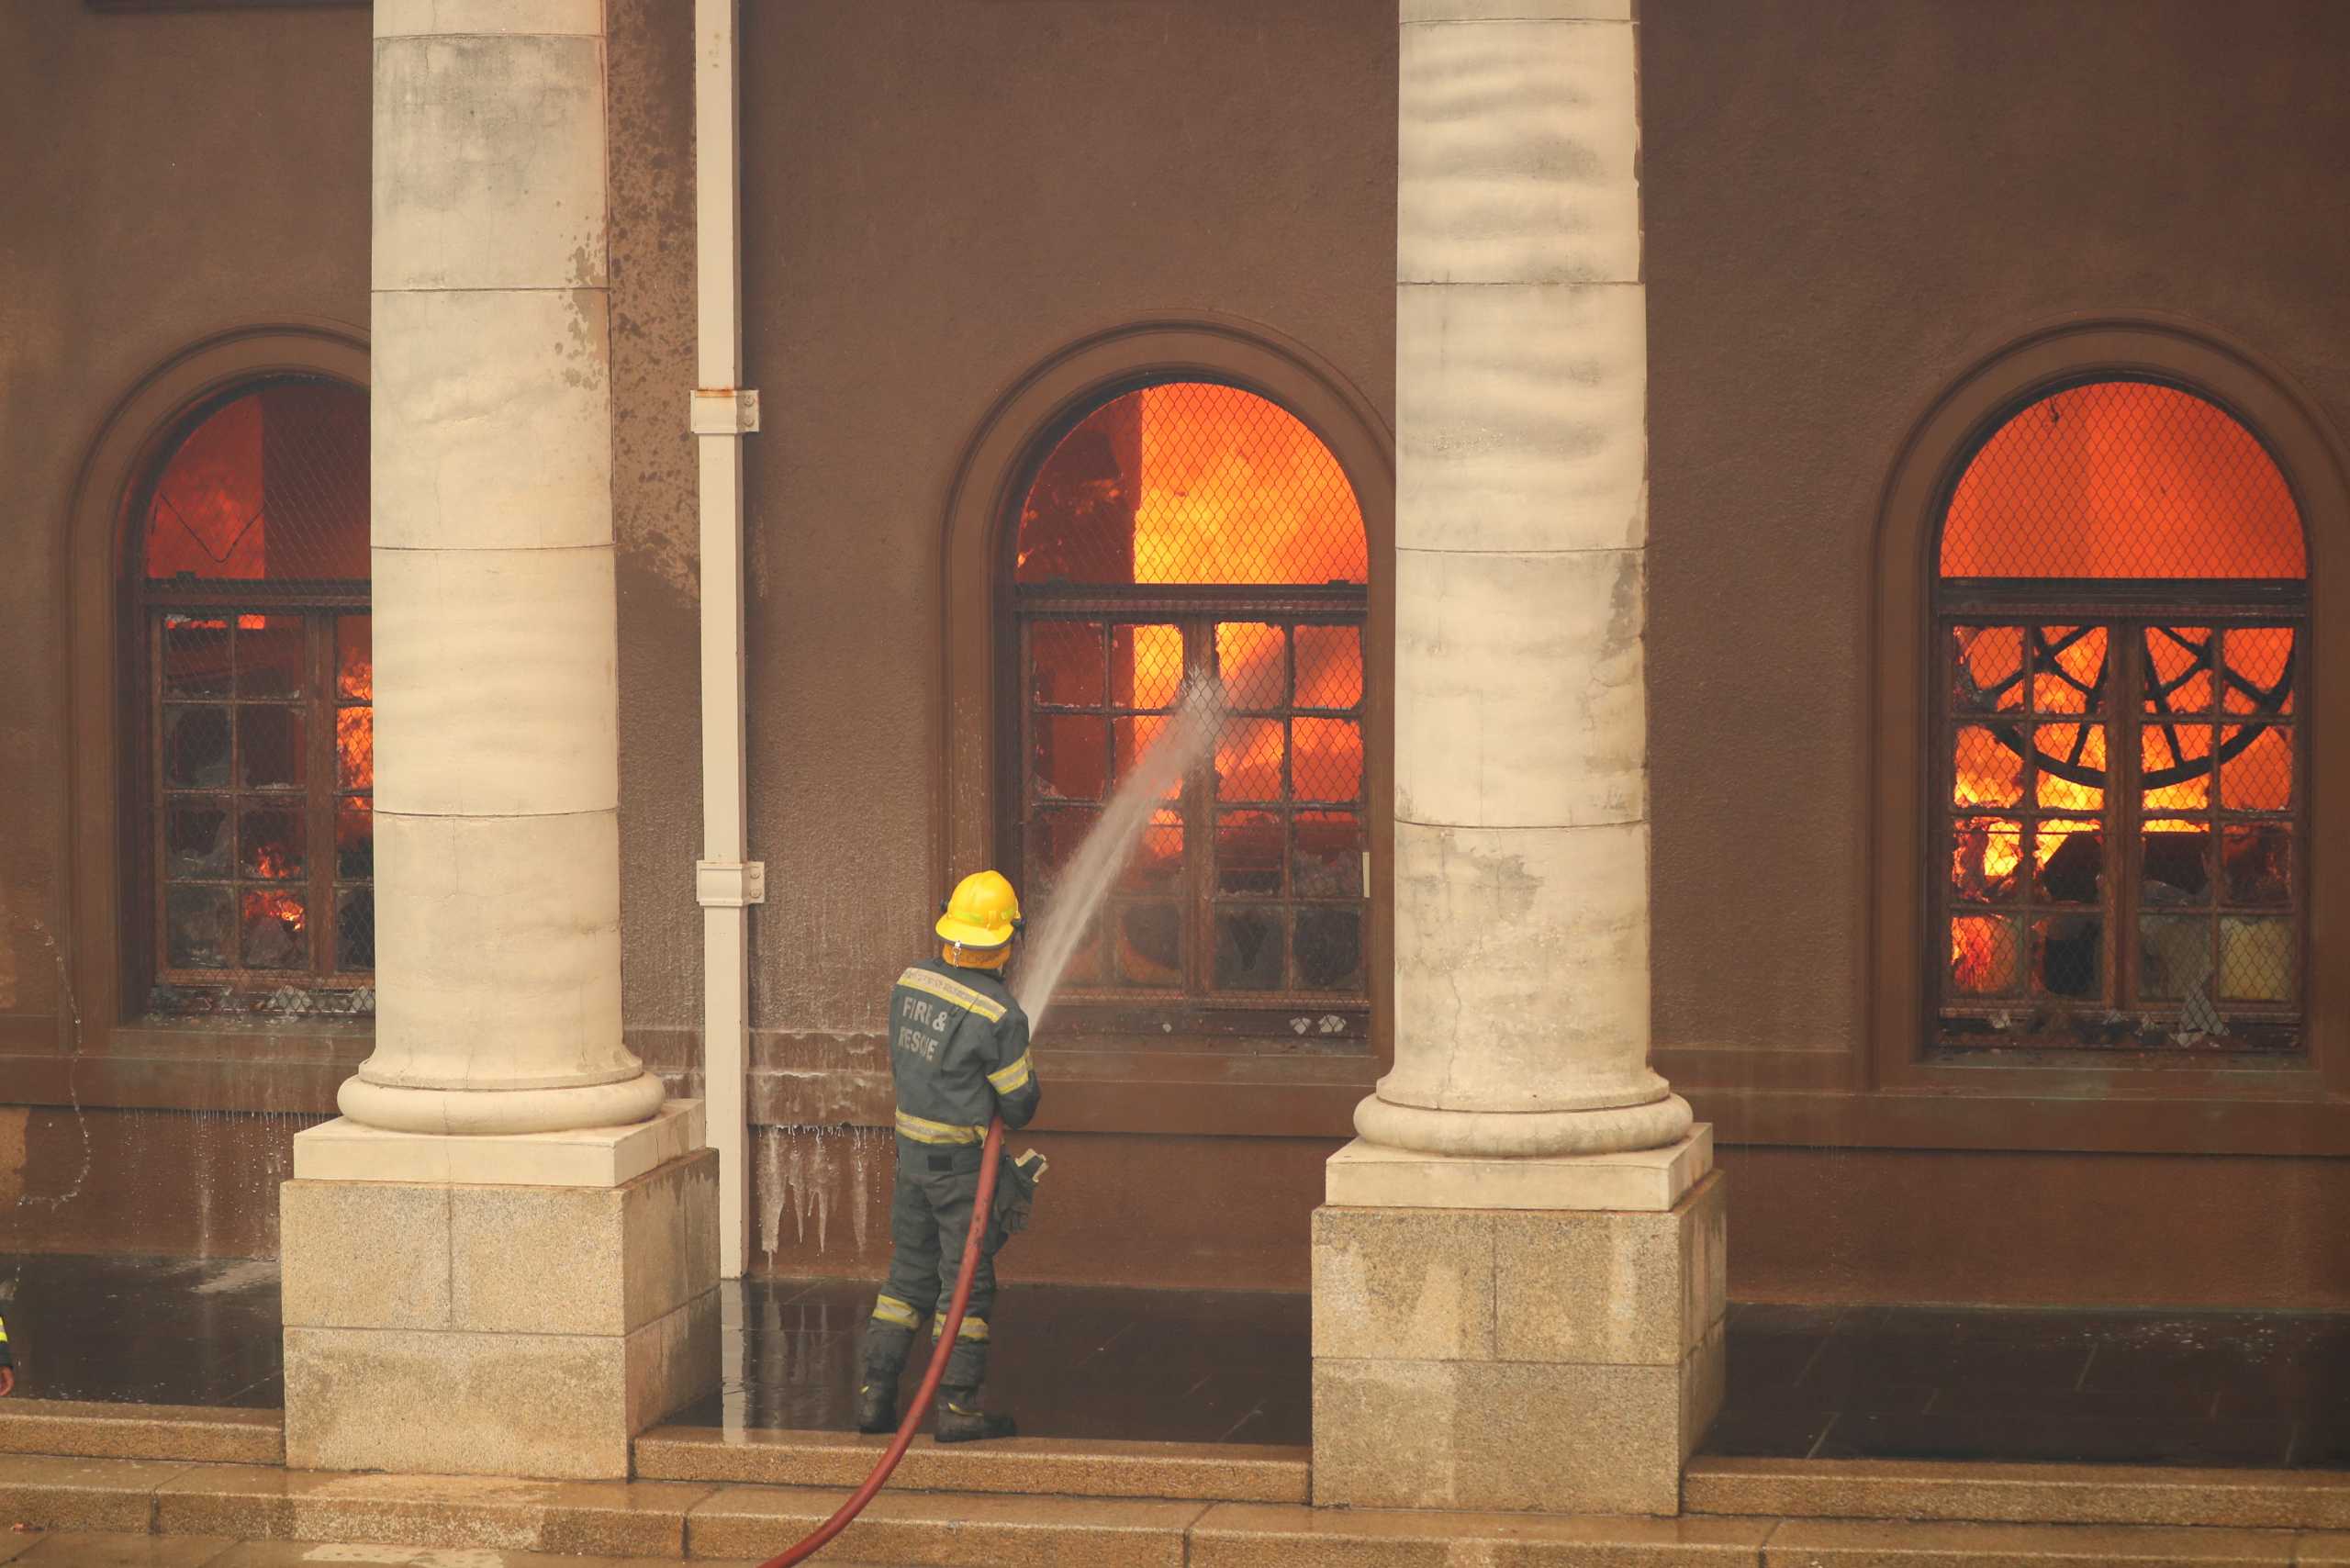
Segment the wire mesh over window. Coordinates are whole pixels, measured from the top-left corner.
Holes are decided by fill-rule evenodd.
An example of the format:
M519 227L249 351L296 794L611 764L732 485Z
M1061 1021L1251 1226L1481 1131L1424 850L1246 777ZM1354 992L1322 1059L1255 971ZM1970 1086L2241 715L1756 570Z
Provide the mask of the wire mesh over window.
M1168 790L1063 980L1076 1020L1109 1029L1186 1027L1307 1036L1316 1044L1361 1037L1370 946L1363 629L1368 552L1360 508L1337 461L1301 421L1266 399L1230 386L1181 382L1131 391L1092 410L1054 446L1026 493L1018 525L1018 811L1007 825L1032 906L1048 912L1057 881L1121 782L1170 723L1188 685L1214 686L1223 709L1212 747Z
M2307 729L2311 718L2301 702L2308 610L2300 525L2281 476L2251 434L2210 405L2169 386L2099 382L2041 399L1993 434L1961 481L1946 523L1940 589L1935 872L1938 1039L1944 1047L2279 1053L2303 1047Z
M195 420L166 456L144 498L136 575L144 700L139 710L151 931L150 1009L162 1014L365 1014L373 1011L372 767L372 642L368 610L366 397L337 382L283 379L237 394Z

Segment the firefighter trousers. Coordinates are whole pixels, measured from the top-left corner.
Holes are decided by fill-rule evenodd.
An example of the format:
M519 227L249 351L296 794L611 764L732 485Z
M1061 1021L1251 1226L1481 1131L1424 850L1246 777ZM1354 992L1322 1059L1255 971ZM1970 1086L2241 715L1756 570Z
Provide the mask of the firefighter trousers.
M932 1146L900 1137L891 1207L892 1259L875 1309L867 1343L868 1372L894 1372L891 1360L901 1365L922 1318L932 1318L934 1339L942 1326L960 1269L977 1196L982 1149L978 1146ZM943 1381L945 1387L975 1390L984 1379L990 1316L996 1288L994 1255L1006 1238L1000 1226L991 1221L985 1235L965 1316Z

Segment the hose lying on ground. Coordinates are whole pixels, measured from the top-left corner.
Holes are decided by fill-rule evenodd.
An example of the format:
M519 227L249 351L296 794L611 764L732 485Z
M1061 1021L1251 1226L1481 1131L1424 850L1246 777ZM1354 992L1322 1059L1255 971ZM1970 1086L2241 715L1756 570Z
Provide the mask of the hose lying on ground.
M934 1398L953 1350L967 1308L990 1219L1004 1130L1001 1118L993 1118L986 1136L972 1218L956 1284L944 1321L938 1327L934 1351L925 1375L891 1442L870 1474L845 1504L807 1537L758 1568L789 1568L808 1559L836 1537L878 1493L907 1450Z

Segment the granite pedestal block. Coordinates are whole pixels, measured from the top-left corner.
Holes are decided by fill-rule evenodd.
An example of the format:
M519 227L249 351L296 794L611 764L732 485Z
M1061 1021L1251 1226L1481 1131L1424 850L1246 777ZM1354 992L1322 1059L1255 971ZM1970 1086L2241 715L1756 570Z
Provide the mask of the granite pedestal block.
M1682 1467L1723 1400L1726 1294L1725 1184L1710 1168L1710 1129L1700 1126L1679 1146L1649 1153L1497 1162L1352 1148L1332 1160L1328 1202L1314 1215L1314 1501L1322 1506L1669 1515L1678 1512ZM1376 1205L1336 1200L1367 1193L1382 1198Z
M292 1468L603 1480L627 1477L632 1438L717 1386L720 1366L716 1155L702 1145L699 1104L675 1102L649 1124L583 1133L474 1137L386 1134L336 1122L297 1137L296 1176L281 1191L287 1462Z

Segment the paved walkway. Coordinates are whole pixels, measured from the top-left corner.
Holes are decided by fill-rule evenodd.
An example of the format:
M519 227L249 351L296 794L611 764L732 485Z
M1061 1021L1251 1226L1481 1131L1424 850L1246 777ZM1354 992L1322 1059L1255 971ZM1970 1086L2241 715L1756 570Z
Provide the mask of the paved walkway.
M1729 1319L1729 1399L1703 1451L1718 1456L2136 1463L2350 1471L2350 1316L1734 1305ZM996 1316L994 1394L1037 1437L1292 1447L1311 1441L1310 1301L1298 1294L1150 1291L1013 1284L1005 1286ZM276 1267L266 1261L0 1255L0 1282L16 1285L8 1320L22 1367L19 1397L274 1409L282 1404ZM676 1419L715 1429L846 1430L856 1345L871 1299L866 1281L758 1281L728 1287L727 1389Z

